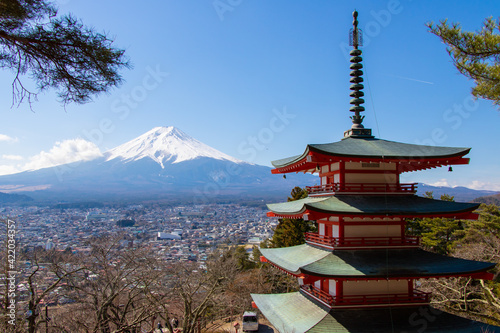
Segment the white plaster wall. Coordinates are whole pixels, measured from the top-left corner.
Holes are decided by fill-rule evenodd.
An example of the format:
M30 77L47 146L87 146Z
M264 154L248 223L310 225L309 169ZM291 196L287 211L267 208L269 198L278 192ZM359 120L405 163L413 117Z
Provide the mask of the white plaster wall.
M329 281L329 294L333 296L336 296L336 281L331 279Z
M321 289L321 280L318 280L314 282L314 286L319 289Z
M339 225L332 225L332 236L335 237L339 237Z
M325 235L325 225L322 223L318 223L319 231L319 235Z

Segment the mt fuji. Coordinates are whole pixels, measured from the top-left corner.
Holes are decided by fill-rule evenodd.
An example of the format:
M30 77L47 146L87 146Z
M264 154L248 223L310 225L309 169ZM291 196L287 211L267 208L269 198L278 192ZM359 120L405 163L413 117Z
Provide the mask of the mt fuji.
M306 175L287 175L287 179L271 174L271 168L242 161L221 152L193 138L175 127L157 127L132 140L106 152L102 156L90 161L83 161L9 175L0 176L0 192L5 191L27 194L38 200L64 201L97 199L102 200L126 200L187 199L212 201L217 198L272 197L282 199L288 195L294 186L314 185L317 177Z
M112 149L106 153L106 162L115 159L119 159L126 162L135 161L148 157L155 161L164 169L164 163L178 163L203 157L213 158L213 159L230 161L236 163L245 163L221 152L193 138L176 128L172 126L170 127L157 127L146 133L116 148Z

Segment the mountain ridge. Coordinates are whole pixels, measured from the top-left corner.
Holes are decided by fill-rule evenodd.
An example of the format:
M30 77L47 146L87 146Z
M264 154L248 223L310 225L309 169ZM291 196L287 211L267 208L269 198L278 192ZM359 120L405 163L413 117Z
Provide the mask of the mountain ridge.
M242 161L225 154L193 138L174 127L156 127L140 136L104 153L101 157L88 161L82 161L0 177L0 191L4 188L11 188L20 193L24 189L43 189L30 192L30 196L36 199L44 198L63 199L116 198L168 198L177 196L188 197L202 197L207 200L220 196L274 196L276 199L286 197L294 186L314 185L318 178L310 175L293 175L287 179L271 174L271 168Z
M237 163L246 163L221 152L195 139L173 126L167 127L156 127L140 136L104 153L106 161L118 158L127 161L135 161L144 157L148 157L156 161L164 168L163 162L176 163L201 157L208 157L223 160L228 160Z
M442 186L434 186L427 184L423 183L419 183L417 189L417 195L423 196L427 192L433 192L434 198L439 199L441 195L446 194L454 197L455 201L460 201L469 202L481 197L492 195L499 193L498 191L484 190L477 190L461 186L450 187Z

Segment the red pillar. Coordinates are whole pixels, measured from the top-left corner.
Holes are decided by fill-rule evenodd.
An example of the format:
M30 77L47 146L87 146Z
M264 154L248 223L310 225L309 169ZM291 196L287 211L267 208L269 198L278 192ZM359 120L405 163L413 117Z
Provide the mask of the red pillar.
M409 295L413 295L414 290L414 286L413 279L409 279L408 282L408 293Z
M328 279L322 279L321 282L321 290L327 293L329 293L329 286Z
M343 284L344 280L342 279L340 279L336 281L336 302L337 302L343 298Z
M341 242L343 241L344 237L344 219L343 217L339 217L339 238Z

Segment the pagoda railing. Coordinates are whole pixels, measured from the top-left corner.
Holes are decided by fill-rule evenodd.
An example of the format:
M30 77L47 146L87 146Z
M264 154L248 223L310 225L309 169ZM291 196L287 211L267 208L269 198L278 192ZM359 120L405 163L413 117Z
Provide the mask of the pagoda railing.
M330 194L333 193L348 193L353 192L360 193L401 193L414 194L417 190L417 183L394 184L384 183L332 183L334 184L329 184L314 186L305 186L310 196Z
M353 295L333 296L309 283L308 285L302 285L301 289L308 294L325 303L331 307L338 306L367 305L392 304L421 303L429 303L430 299L430 293L422 292L424 291L415 290L411 293L395 294L380 294L358 295Z
M338 247L358 247L381 246L419 246L420 242L420 238L416 236L392 237L342 237L344 238L320 235L317 233L305 232L305 238L306 242L320 245L324 245L335 248Z
M382 294L360 295L344 295L341 299L337 300L336 305L349 305L372 304L390 304L413 303L429 303L430 297L430 293L423 292L418 290L414 290L413 293L407 294Z
M300 288L310 295L318 299L324 303L331 307L335 305L335 299L333 296L326 292L318 288L311 284L307 284L305 285L301 285Z

